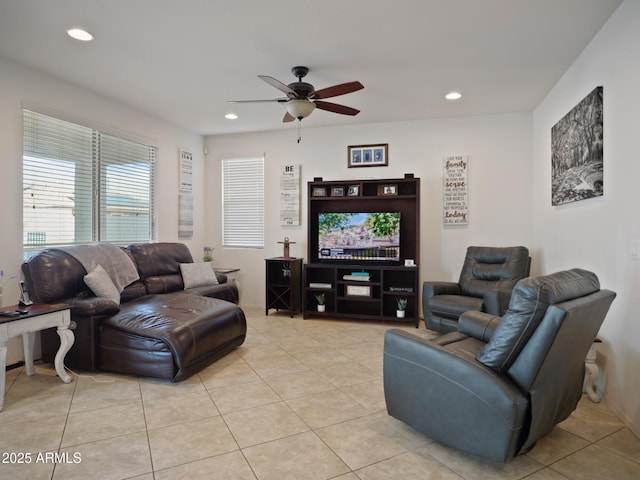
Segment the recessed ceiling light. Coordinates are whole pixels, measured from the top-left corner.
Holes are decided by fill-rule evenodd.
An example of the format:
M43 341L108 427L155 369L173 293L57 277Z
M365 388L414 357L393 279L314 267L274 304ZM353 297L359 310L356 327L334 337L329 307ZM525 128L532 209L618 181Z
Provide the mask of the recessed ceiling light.
M90 41L94 39L93 35L85 30L78 28L73 28L68 30L67 29L67 34L71 37L77 40L84 41Z
M448 93L445 97L446 99L451 100L456 100L461 98L462 97L461 93L453 91L453 92Z
M235 114L233 113L229 113L225 115L226 120L227 119L234 120L238 118L239 117Z

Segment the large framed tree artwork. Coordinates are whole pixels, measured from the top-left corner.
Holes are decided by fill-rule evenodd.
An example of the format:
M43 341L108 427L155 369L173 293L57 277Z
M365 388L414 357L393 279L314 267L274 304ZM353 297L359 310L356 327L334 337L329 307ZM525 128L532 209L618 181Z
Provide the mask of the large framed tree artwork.
M604 195L603 193L603 88L599 85L552 127L551 135L552 155L552 205L559 205Z

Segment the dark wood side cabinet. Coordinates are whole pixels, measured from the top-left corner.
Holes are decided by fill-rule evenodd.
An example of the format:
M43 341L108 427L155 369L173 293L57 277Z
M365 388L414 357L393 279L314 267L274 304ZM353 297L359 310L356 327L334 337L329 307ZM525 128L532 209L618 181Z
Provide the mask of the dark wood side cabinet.
M295 312L302 311L302 258L291 258L277 257L266 259L266 305L265 314L268 315L270 309L283 310L288 310L292 318Z

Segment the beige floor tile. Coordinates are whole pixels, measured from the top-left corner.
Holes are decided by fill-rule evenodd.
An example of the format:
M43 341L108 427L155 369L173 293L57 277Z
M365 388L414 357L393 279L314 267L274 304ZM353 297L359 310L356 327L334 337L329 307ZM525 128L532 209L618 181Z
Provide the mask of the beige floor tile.
M548 435L538 440L534 448L526 455L542 465L549 465L560 459L585 447L589 442L560 428L554 428Z
M315 370L323 377L323 378L339 388L373 381L381 378L370 369L358 362L345 363L347 364L334 365Z
M238 446L221 417L218 416L159 428L148 431L149 441L154 469L159 470L186 463L237 450Z
M62 449L60 453L65 453L71 462L56 465L53 480L82 480L99 477L103 479L123 479L143 475L152 471L146 432L142 432ZM77 459L78 463L72 463Z
M370 413L370 412L341 391L335 389L305 397L293 399L287 402L292 409L312 428L317 428L364 416Z
M260 378L253 369L245 361L226 365L218 366L215 363L203 370L198 374L207 390L233 385L238 385L259 380Z
M349 471L348 467L312 432L308 432L300 434L247 448L243 450L244 454L259 480L282 480L286 479L305 480L322 480L329 479Z
M571 480L564 476L559 473L554 471L550 468L544 468L526 477L526 480Z
M339 348L335 347L324 347L308 351L292 354L295 358L311 369L316 370L325 367L338 364L343 364L352 361L349 357L343 354Z
M391 479L414 480L463 480L463 478L433 458L422 450L417 450L399 455L364 468L357 471L358 478L362 480L386 480Z
M290 355L285 353L284 355L280 355L260 358L256 359L252 358L247 360L247 361L261 378L265 379L271 377L309 370L309 368Z
M162 470L155 472L155 480L182 480L186 479L193 480L257 480L244 457L240 451L236 451L228 453Z
M553 464L550 468L564 475L573 480L600 480L604 479L627 480L637 480L640 476L640 464L596 445L591 445Z
M12 370L12 381L5 382L10 385L4 398L4 405L2 413L2 423L8 423L24 420L30 418L39 418L52 415L67 415L76 386L75 379L70 384L65 384L57 376L52 366L44 365L36 365L34 376L27 376L23 368Z
M76 380L77 384L71 405L70 413L75 413L126 404L139 402L142 400L138 378L136 377L112 374L96 373L93 372L89 374L83 374Z
M221 414L224 414L274 403L281 401L280 397L276 394L266 382L262 380L242 384L242 389L235 386L231 386L214 389L210 391L210 395Z
M606 449L624 456L627 458L640 464L640 439L633 434L629 428L624 428L619 431L603 439L595 444Z
M624 424L602 403L595 404L591 402L583 396L578 409L575 410L569 418L559 424L559 427L589 441L594 442L603 438L623 428Z
M353 471L393 457L413 449L415 445L407 438L391 427L381 414L376 414L318 429L316 433Z
M273 342L263 343L250 346L248 345L239 347L236 352L241 358L248 362L278 356L282 356L288 354L285 350Z
M148 429L153 429L168 425L186 422L202 418L216 416L220 413L216 407L210 395L204 388L197 390L190 389L184 394L177 397L173 394L165 398L154 397L153 399L144 401L144 415Z
M526 456L520 456L505 464L493 463L463 453L435 442L424 447L426 452L467 480L511 480L520 479L543 468L543 465Z
M291 408L284 403L277 403L223 415L225 422L239 445L242 448L267 442L288 436L308 431L309 427Z
M69 415L62 441L62 447L66 447L115 437L123 435L146 431L145 418L141 402L105 408L98 411L86 411Z
M36 454L43 451L56 450L59 446L67 419L66 415L47 416L33 419L29 418L22 421L5 424L2 420L4 412L0 412L0 455L4 452L20 452Z
M37 461L38 453L45 455L48 453L44 451L37 452L29 452L31 455L30 463L3 463L0 467L0 478L10 480L51 480L55 464L52 462L48 463L43 461L39 462ZM8 452L12 454L17 452Z
M335 387L321 377L316 373L312 371L305 371L286 375L266 378L266 381L283 400L288 400L326 391L333 390Z
M379 379L371 382L363 383L346 387L342 387L341 391L353 399L365 408L371 412L386 410L386 405L384 397L383 379Z
M140 387L143 401L159 399L169 399L175 397L180 398L184 395L196 392L206 392L203 383L198 375L194 375L180 382L173 382L164 379L146 378L140 378Z

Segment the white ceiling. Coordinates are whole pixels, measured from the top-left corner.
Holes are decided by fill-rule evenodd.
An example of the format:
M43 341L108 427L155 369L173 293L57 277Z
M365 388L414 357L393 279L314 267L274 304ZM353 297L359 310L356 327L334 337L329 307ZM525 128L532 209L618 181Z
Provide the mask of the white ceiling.
M615 10L622 0L153 0L0 0L0 55L44 71L161 118L195 133L212 134L295 128L293 123L283 124L284 107L276 103L228 104L228 100L277 98L284 95L258 78L258 74L269 75L287 84L296 80L289 70L297 64L312 69L305 79L318 89L357 79L366 87L360 91L328 100L362 110L355 118L317 110L302 123L308 127L525 111L533 110ZM68 38L64 31L77 25L95 35L95 41L85 44ZM458 102L445 101L443 96L452 89L464 93ZM236 121L225 120L224 114L233 111L240 116Z

